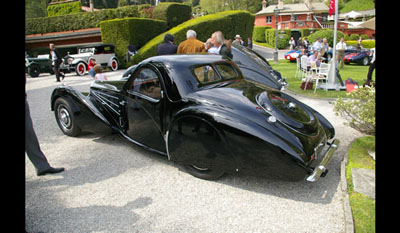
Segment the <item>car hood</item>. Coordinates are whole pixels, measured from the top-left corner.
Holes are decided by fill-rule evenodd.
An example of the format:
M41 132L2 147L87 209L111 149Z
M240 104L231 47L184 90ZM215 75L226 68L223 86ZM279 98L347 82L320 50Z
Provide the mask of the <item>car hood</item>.
M92 53L82 53L78 54L66 55L69 57L76 58L74 59L81 58L87 58L93 55Z
M270 89L245 80L240 80L224 87L208 88L193 93L186 97L206 105L222 109L232 113L240 117L244 117L260 126L269 130L280 137L285 141L289 141L306 154L308 158L303 158L306 162L314 151L315 146L319 144L326 137L323 129L314 113L305 107L305 104L284 93L274 89Z

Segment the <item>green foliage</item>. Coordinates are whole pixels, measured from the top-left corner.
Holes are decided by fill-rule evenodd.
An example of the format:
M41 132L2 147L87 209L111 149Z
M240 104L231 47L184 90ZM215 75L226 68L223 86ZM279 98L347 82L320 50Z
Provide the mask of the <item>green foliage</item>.
M359 11L373 9L375 8L374 0L350 0L352 1L347 1L340 10L341 13L344 13L349 12L353 10L355 11Z
M351 127L363 133L371 135L375 135L375 88L367 86L363 88L358 88L358 90L349 93L349 99L338 98L334 105L334 110L336 114L341 116L345 118L348 122L347 124Z
M354 187L352 177L352 168L360 168L371 169L375 170L375 162L368 153L368 151L375 151L375 136L367 136L358 138L352 143L348 153L348 161L346 165L346 177L348 189L350 204L352 210L355 230L355 232L375 232L375 201L371 198L360 193L354 191Z
M253 32L252 39L255 41L264 43L265 41L266 43L265 38L265 31L266 29L270 29L273 27L269 26L255 26Z
M110 43L115 45L115 50L120 62L120 67L125 67L130 64L126 64L125 59L125 55L128 50L128 46L132 44L135 45L136 49L140 48L150 40L161 33L167 31L167 24L165 21L148 19L131 17L126 18L103 21L100 24L102 40L103 43Z
M322 38L320 39L327 38L327 43L328 41L329 46L333 47L333 45L340 41L340 38L344 37L344 33L338 30L337 33L337 39L336 43L333 43L334 37L334 30L330 29L321 29L323 30L318 30L318 31L308 36L308 40L310 43L314 43L317 39L318 37Z
M81 2L77 1L78 2L70 2L59 4L54 5L50 5L47 7L47 11L48 17L55 16L66 15L74 13L80 13L81 11Z
M85 12L79 13L60 16L49 17L33 18L26 20L25 32L26 35L40 33L44 33L74 30L99 27L100 21L113 19L117 18L132 17L138 17L138 6L127 6L125 7L89 12Z
M368 49L376 47L375 46L375 40L363 40L361 44L362 47L364 48L368 48ZM348 40L350 41L345 41L346 45L349 46L354 46L356 47L358 43L358 40L352 40L354 41Z
M170 28L174 27L190 19L191 17L191 6L185 4L177 3L160 3L154 8L153 13L153 18L166 21L169 27Z
M277 48L280 49L284 49L290 45L288 43L290 39L290 29L281 29L283 30L278 30L278 34L277 38L278 38L277 44ZM275 36L276 30L277 29L266 29L265 32L265 39L266 43L273 47L275 47L275 40L276 34Z
M135 64L149 57L156 55L157 46L163 42L164 34L169 33L175 37L175 44L178 44L186 39L186 34L187 30L191 29L196 31L198 40L205 41L216 31L221 31L226 39L233 38L236 34L240 34L244 38L251 37L254 25L255 16L247 11L226 11L193 19L185 22L173 28L168 31L157 36L140 49L138 54L134 56Z

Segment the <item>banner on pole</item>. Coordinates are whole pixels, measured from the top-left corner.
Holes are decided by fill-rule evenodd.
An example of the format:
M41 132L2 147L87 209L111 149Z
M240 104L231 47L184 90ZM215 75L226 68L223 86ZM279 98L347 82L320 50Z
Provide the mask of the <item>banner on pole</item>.
M334 12L335 14L335 0L329 0L329 16L331 16Z

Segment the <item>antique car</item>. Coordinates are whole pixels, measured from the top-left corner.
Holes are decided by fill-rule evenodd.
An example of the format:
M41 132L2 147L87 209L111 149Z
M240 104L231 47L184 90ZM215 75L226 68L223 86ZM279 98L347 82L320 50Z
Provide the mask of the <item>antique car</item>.
M162 155L179 164L190 174L199 178L211 180L217 179L226 173L235 173L239 172L276 179L294 181L305 180L314 182L327 174L327 165L339 143L339 139L334 139L335 130L328 120L315 110L285 93L256 82L245 80L239 67L231 60L219 55L167 55L148 58L137 65L127 80L93 82L88 93L82 93L69 86L60 86L54 89L51 96L51 108L54 112L56 121L63 134L77 137L81 132L106 133L117 132L130 142Z
M32 77L37 77L42 73L50 73L52 76L54 73L52 66L52 62L50 58L50 54L44 54L42 55L38 55L37 58L26 57L25 60L25 69L28 74Z
M71 72L75 71L77 75L81 76L85 74L88 69L89 58L92 57L96 60L96 64L100 64L103 68L110 67L112 71L118 70L119 65L119 61L114 51L115 47L111 44L97 44L95 45L91 45L83 46L78 48L78 54L72 54L74 55L68 54L63 58L64 62L60 65L60 69L64 72Z
M361 64L365 66L369 65L372 58L372 57L369 56L370 52L368 49L365 49L363 48L361 49L345 53L344 62L346 64L354 63Z

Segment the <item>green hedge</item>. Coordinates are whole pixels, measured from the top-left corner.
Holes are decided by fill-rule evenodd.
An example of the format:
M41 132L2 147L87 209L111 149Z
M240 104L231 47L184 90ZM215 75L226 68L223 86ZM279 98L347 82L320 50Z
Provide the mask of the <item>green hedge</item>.
M278 35L277 48L280 49L284 49L288 47L289 46L288 42L289 42L291 34L291 30L289 29L280 29L282 30L278 30ZM265 32L265 42L270 45L270 46L275 47L275 29L266 29Z
M101 35L103 43L110 43L115 45L115 50L118 58L119 58L121 69L132 64L126 64L125 59L125 55L128 50L128 46L132 44L138 49L144 45L150 40L161 33L167 31L168 29L166 21L148 19L132 17L126 18L109 20L100 22Z
M81 2L79 1L75 2L71 2L59 4L51 5L50 4L47 8L47 13L48 17L64 15L66 15L74 13L79 13L82 11L81 8Z
M170 28L174 27L190 19L191 17L191 6L185 4L177 3L173 3L167 2L169 3L160 3L154 8L153 13L153 18L166 21L169 27Z
M334 31L335 30L329 29L322 29L316 32L315 32L309 36L308 35L308 40L310 43L314 43L317 39L319 36L321 39L326 38L327 38L327 41L330 47L333 47ZM337 33L337 40L335 44L340 41L340 38L344 37L344 33L338 30Z
M67 15L50 17L32 18L26 20L25 31L26 35L32 34L56 32L72 30L76 30L88 28L92 28L99 27L101 21L105 20L109 20L117 18L132 17L138 17L138 6L127 6L125 7L89 12L85 12Z
M214 14L208 15L190 20L175 27L166 32L159 35L150 41L140 49L138 54L134 57L135 63L137 63L149 57L156 55L156 47L163 42L164 35L168 33L172 34L175 39L174 43L178 45L182 41L186 40L186 32L190 29L195 30L197 34L197 39L203 42L210 38L212 33L216 31L221 31L224 35L226 39L234 38L235 34L240 34L244 38L251 37L253 30L255 16L247 11L237 10L239 11L227 11Z
M375 47L375 40L363 40L361 44L362 47L365 48L366 48L370 49ZM348 46L352 46L356 47L358 43L358 41L354 40L348 40L350 41L345 41L346 45Z
M266 29L270 29L273 27L269 26L255 26L253 32L252 39L257 42L265 43L265 31Z

